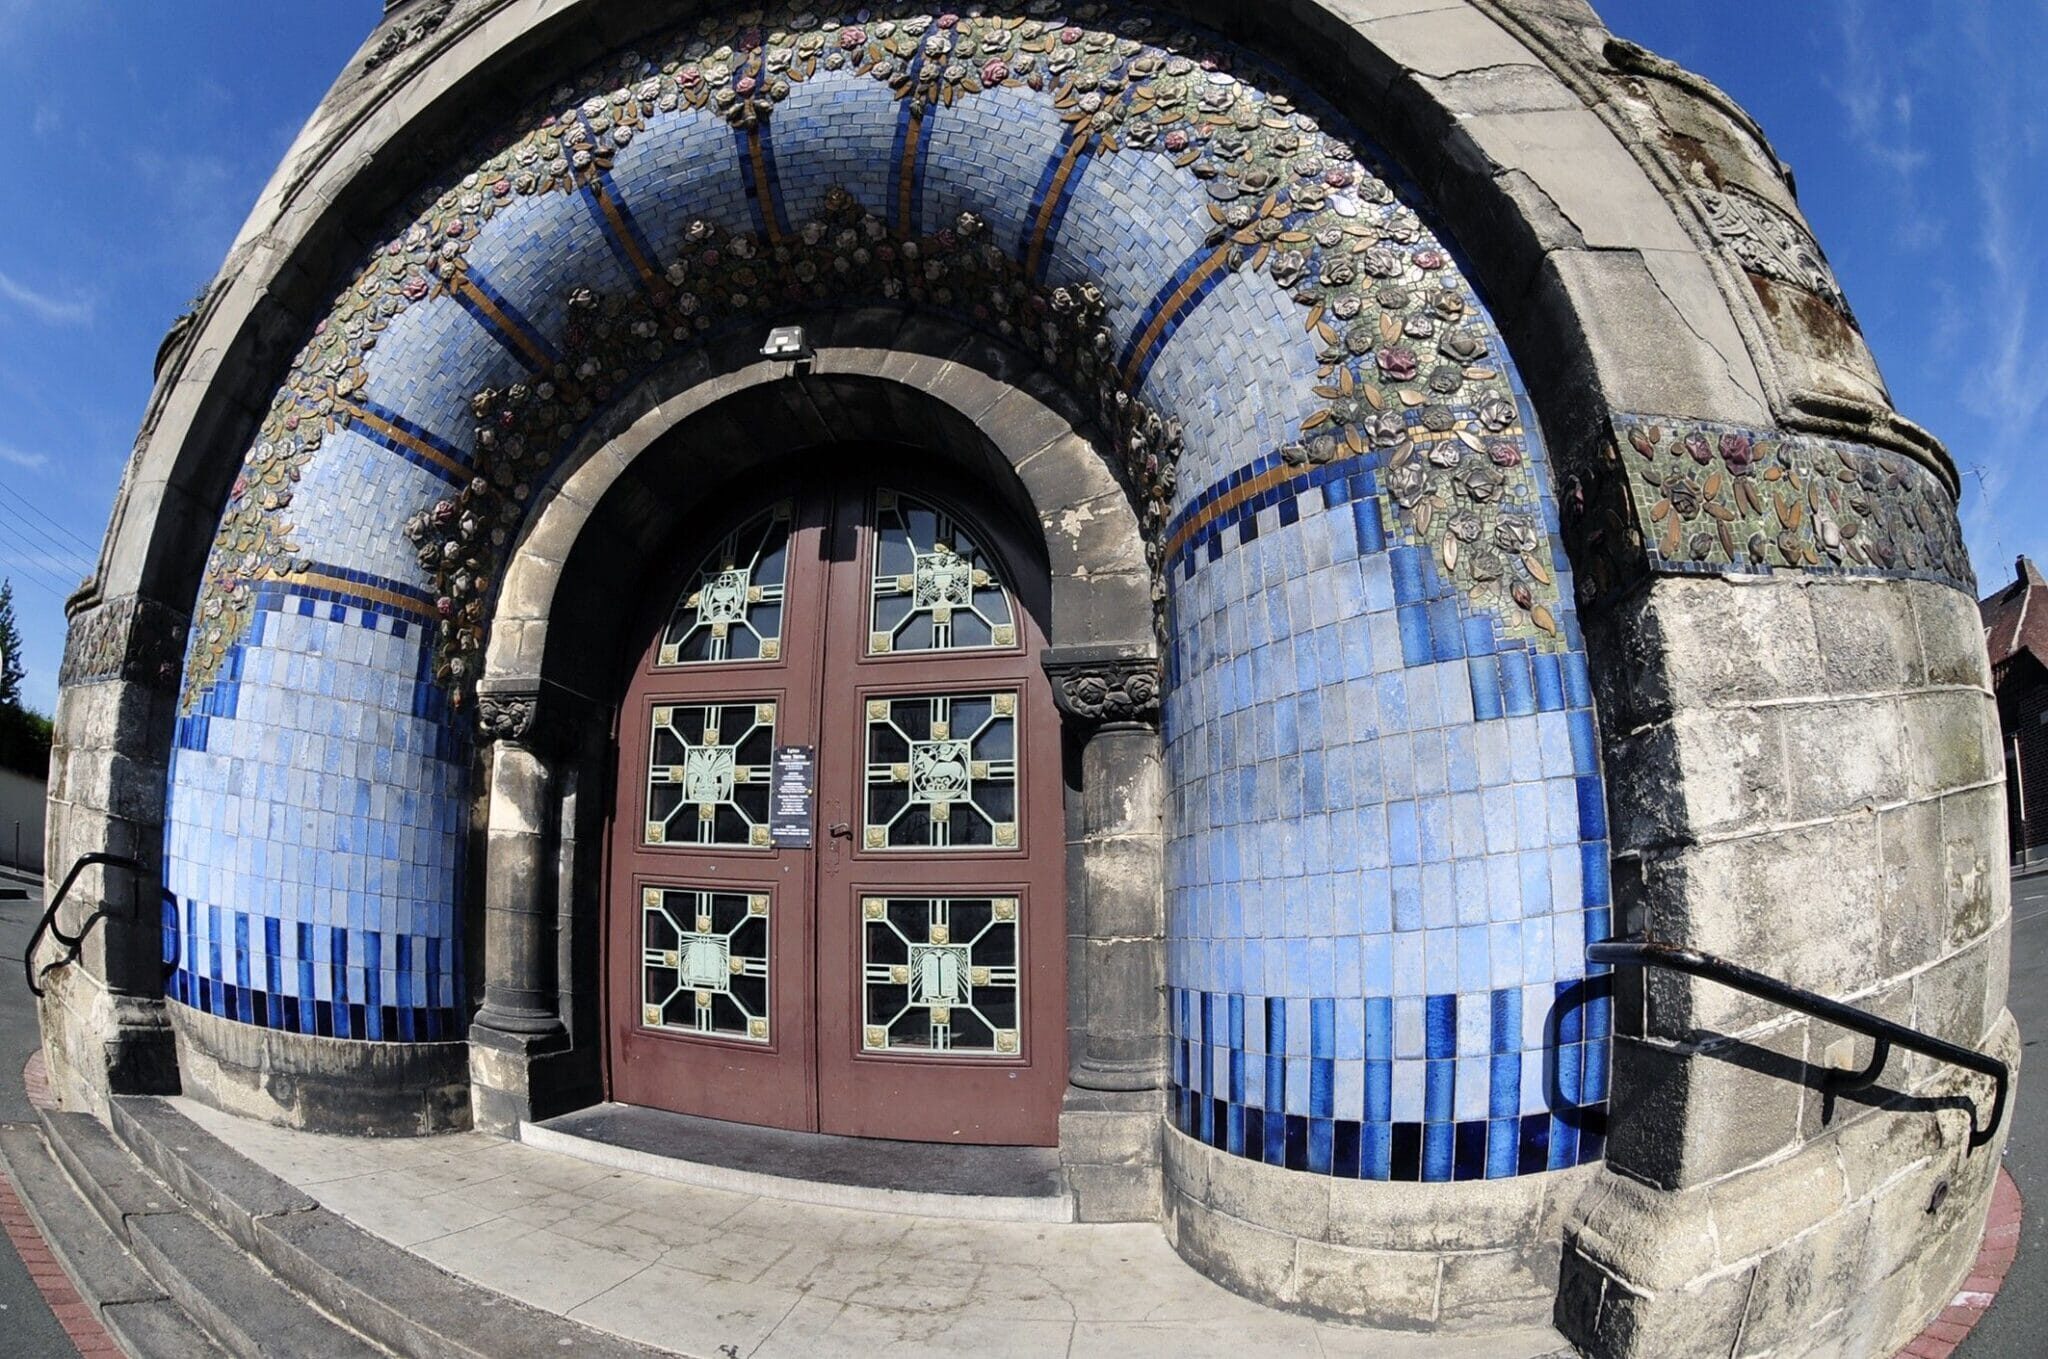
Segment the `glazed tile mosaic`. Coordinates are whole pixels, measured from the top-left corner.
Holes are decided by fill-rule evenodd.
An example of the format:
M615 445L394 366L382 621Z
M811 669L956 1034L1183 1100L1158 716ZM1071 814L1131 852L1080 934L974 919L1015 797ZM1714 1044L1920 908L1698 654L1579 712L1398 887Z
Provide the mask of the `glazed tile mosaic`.
M1791 435L1673 417L1630 416L1617 419L1610 457L1617 475L1606 481L1607 496L1596 502L1574 494L1564 527L1579 542L1592 594L1632 582L1643 570L1672 574L1765 574L1782 571L1924 579L1975 595L1976 587L1955 514L1953 494L1926 465L1897 452L1809 435Z
M1177 1117L1235 1153L1326 1173L1444 1178L1541 1170L1599 1155L1605 1002L1584 988L1583 942L1607 929L1604 810L1583 657L1545 457L1495 325L1399 173L1323 108L1239 50L1130 6L1031 4L1025 12L932 14L902 4L836 15L777 5L746 24L715 16L611 61L520 118L394 225L293 363L227 502L196 609L168 822L178 998L252 1023L388 1041L459 1029L457 898L464 841L469 701L504 553L551 473L606 405L702 340L807 310L878 305L937 311L1006 337L1096 403L1166 586L1167 750L1175 785L1169 871Z
M429 678L431 605L415 590L356 571L316 566L288 587L274 582L255 591L253 624L194 709L177 721L171 773L179 815L167 828L166 861L176 866L164 904L170 998L230 1019L327 1037L428 1042L462 1032L459 944L454 915L459 879L466 741L450 722L446 696Z

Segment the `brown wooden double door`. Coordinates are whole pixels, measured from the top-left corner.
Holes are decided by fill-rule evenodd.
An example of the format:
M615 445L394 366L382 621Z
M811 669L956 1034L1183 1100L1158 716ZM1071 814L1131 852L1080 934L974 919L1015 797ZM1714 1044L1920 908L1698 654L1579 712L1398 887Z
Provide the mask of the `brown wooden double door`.
M1044 569L953 486L799 474L777 479L782 493L706 522L656 588L658 609L623 703L607 906L609 1077L614 1100L747 1123L903 1140L1054 1145L1065 1076L1064 831L1059 723L1040 664ZM804 761L814 789L807 844L800 812Z

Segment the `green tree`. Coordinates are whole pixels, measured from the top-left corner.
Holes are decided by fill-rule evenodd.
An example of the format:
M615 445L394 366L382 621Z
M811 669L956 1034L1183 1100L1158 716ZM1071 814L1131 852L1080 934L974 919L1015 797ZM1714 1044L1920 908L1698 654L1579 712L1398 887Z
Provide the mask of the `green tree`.
M51 723L46 717L26 709L20 702L20 684L26 670L21 662L22 640L14 615L11 582L0 579L0 767L11 768L41 780L47 773L51 744Z
M22 639L14 616L11 580L0 579L0 706L20 707L20 684L25 672L21 661Z

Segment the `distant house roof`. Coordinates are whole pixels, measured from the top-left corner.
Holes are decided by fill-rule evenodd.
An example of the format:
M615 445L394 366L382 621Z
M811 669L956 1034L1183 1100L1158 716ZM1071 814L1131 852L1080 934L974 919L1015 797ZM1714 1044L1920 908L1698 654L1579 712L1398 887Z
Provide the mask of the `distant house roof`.
M1980 602L1980 614L1985 630L1990 663L1996 665L2025 650L2044 665L2048 665L2048 582L2030 559L2021 555L2016 562L2016 580Z

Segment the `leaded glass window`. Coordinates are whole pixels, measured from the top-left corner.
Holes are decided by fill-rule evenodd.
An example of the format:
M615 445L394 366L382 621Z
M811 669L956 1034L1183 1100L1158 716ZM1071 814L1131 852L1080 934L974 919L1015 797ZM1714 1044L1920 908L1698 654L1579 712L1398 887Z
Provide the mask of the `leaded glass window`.
M707 556L673 610L656 657L660 666L754 660L772 661L780 658L791 518L790 504L783 501L734 530Z
M904 696L870 700L866 707L867 755L864 844L869 849L917 848L1004 849L1017 846L1017 797L1016 696L1015 692Z
M687 844L766 847L769 843L769 799L776 712L772 702L738 702L657 706L652 710L645 839L648 844Z
M1012 602L993 560L973 531L940 508L907 495L885 490L877 493L875 549L870 587L869 654L1009 648L1018 641Z
M864 1050L1014 1056L1019 1053L1019 904L1015 897L955 897L933 898L868 896L862 900Z
M643 1025L759 1042L769 1039L769 896L765 893L650 887L643 889Z

